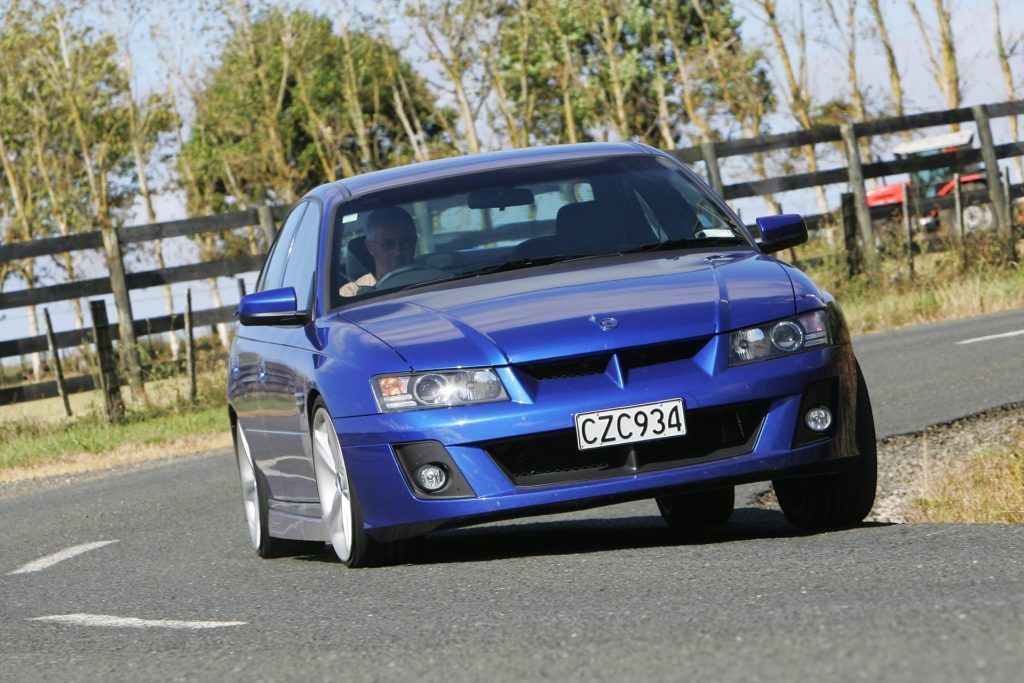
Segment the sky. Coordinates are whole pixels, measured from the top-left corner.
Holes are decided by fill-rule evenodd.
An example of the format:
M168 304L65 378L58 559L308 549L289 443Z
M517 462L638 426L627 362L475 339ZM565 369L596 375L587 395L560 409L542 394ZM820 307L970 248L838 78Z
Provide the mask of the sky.
M186 86L195 82L189 75L199 73L216 58L217 25L205 25L200 0L168 2L147 5L150 14L140 17L132 29L130 42L136 69L136 90L143 94L164 88L171 74L187 117ZM1008 100L995 55L991 0L953 0L953 23L963 84L963 106ZM946 109L928 68L919 33L904 0L882 0L906 91L907 113ZM810 87L819 100L848 95L844 53L825 39L834 33L824 29L826 18L811 1L779 0L779 12L788 31L795 27L801 4L809 34ZM869 100L877 109L889 94L888 76L882 51L865 28L858 47L858 69ZM745 42L762 46L770 57L772 75L777 78L782 75L766 28L750 0L735 0L737 13L744 20L740 31ZM1020 38L1024 35L1024 0L1001 0L1002 33ZM163 315L162 290L157 288L132 292L135 318ZM0 312L0 340L28 336L27 310L12 309ZM159 221L187 218L182 196L169 188L155 201ZM779 194L786 212L818 213L809 191ZM173 286L177 310L182 310L185 286L193 289L194 307L198 310L212 305L204 282ZM180 238L164 244L170 264L194 261L195 251L188 239ZM69 301L48 305L57 331L75 327ZM342 16L338 1L289 1L290 6ZM1024 49L1020 45L1012 58L1018 97L1024 98ZM762 200L752 199L735 203L746 221L769 211ZM236 303L238 297L235 279L221 278L219 286L224 304ZM798 127L783 110L770 121L771 132L787 132ZM745 168L732 162L723 167L726 183L738 181ZM932 0L918 0L927 23L937 32ZM421 57L417 67L434 81L441 80L437 68ZM997 143L1009 141L1008 127L1002 122L993 126ZM147 222L138 201L128 225ZM400 19L388 28L399 39L409 31ZM375 2L351 2L358 11L374 13ZM97 26L117 32L118 26L97 14ZM255 273L244 274L248 291L253 289ZM842 187L833 185L829 192L833 204ZM140 270L153 266L141 263L130 268ZM112 320L115 312L107 296Z

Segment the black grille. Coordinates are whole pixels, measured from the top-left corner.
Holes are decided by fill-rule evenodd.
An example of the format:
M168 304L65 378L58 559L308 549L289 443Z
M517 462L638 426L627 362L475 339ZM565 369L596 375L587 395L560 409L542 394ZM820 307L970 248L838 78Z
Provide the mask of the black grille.
M676 361L691 358L699 352L708 342L708 338L625 349L618 352L620 363L624 370Z
M539 381L596 375L605 372L614 353L609 352L526 364L519 366L522 371ZM637 368L692 358L708 342L708 338L680 341L648 346L623 349L615 352L619 358L620 365L624 371Z
M554 361L548 361L523 365L521 369L535 379L539 381L594 375L604 373L611 358L611 353L598 354Z
M751 450L768 408L767 402L686 411L687 434L684 436L583 451L579 451L573 429L483 443L479 444L501 468L515 485L524 486L594 479L679 466L737 455Z

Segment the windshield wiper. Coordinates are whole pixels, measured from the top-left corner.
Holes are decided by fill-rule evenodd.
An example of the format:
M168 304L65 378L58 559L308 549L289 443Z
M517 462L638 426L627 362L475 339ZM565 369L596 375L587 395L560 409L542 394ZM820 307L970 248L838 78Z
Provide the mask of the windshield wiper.
M546 265L583 258L581 255L550 255L544 256L522 258L484 266L459 273L445 279L445 282L494 273L504 272L537 266Z
M641 245L625 249L619 253L623 254L649 252L722 246L738 246L747 244L746 240L738 236L726 237L684 238L666 240L661 242Z

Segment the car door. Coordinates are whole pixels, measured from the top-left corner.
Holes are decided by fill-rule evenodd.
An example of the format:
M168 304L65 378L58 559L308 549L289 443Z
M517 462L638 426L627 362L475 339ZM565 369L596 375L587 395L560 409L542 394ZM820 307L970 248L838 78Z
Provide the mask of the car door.
M238 326L233 344L229 369L232 379L232 400L240 425L246 433L251 453L257 462L265 461L269 452L266 437L266 414L268 410L267 373L266 362L268 327ZM287 255L308 202L302 202L291 211L271 249L267 260L257 282L256 291L263 291L279 287L284 273Z
M309 433L305 404L315 351L311 337L313 324L268 327L261 355L265 370L264 435L267 450L264 470L273 498L302 502L316 500L316 489L309 452ZM321 213L320 205L314 200L310 200L296 230L286 256L284 269L279 287L294 287L298 309L313 312Z

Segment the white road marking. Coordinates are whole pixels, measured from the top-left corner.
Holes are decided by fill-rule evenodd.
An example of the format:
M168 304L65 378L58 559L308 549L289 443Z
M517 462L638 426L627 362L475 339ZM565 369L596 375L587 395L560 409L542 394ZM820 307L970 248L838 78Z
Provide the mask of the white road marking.
M151 620L109 615L75 613L75 614L55 615L29 618L33 621L51 622L87 626L135 628L161 628L195 630L244 625L248 622L236 621L192 621L170 620Z
M11 572L10 575L37 572L48 568L60 562L74 557L89 551L117 542L116 540L107 540L73 546L53 554L38 559L28 563Z
M963 340L955 343L958 345L963 345L992 340L1012 337L1024 335L1024 330L1019 330L1010 332L985 336Z

